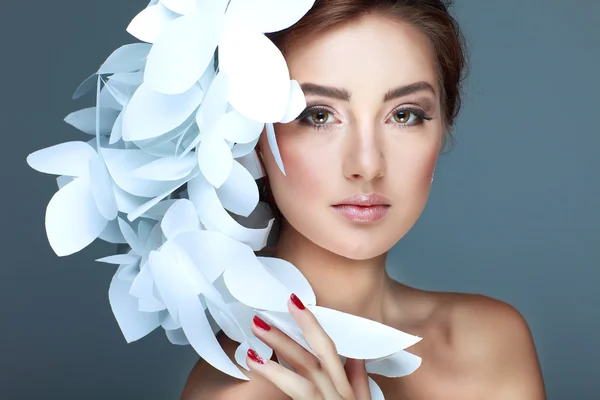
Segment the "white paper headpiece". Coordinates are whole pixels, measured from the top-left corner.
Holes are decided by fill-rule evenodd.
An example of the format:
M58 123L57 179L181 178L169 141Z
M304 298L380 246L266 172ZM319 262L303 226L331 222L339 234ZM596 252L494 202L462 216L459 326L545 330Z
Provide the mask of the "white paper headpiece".
M254 149L265 127L271 150L283 174L284 170L272 123L293 121L307 106L298 82L291 81L283 55L264 34L288 28L305 15L315 0L153 0L130 24L127 31L142 42L119 47L75 92L74 99L96 86L96 106L73 112L64 121L92 137L89 141L66 142L34 152L26 159L31 167L41 172L57 175L59 190L48 203L45 225L49 242L56 255L65 256L78 252L98 238L107 242L127 244L130 251L96 260L119 266L109 286L110 305L127 342L136 341L161 326L172 344L191 344L201 357L216 368L239 379L247 379L225 353L214 336L220 330L240 344L234 359L245 368L246 351L253 347L263 358L271 358L272 350L254 336L249 328L253 315L258 314L308 349L301 332L287 311L286 302L293 291L315 315L334 342L341 357L365 359L368 372L394 377L410 374L419 366L422 359L403 350L421 339L379 323L316 305L316 297L309 283L297 268L282 259L257 257L254 252L264 248L273 220L266 220L260 229L243 227L234 216L248 217L259 205L259 193L255 180L263 176ZM384 398L371 380L373 398Z

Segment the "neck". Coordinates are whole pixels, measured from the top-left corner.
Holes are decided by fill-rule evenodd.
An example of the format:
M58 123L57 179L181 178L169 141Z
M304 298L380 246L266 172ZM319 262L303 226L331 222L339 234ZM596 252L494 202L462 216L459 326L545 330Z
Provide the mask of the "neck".
M316 295L318 305L370 319L383 323L388 319L386 315L392 309L390 305L393 300L394 282L387 274L385 267L386 254L367 260L354 260L343 257L318 246L302 235L288 224L283 222L275 254L276 257L281 258L292 263L300 270L310 283Z

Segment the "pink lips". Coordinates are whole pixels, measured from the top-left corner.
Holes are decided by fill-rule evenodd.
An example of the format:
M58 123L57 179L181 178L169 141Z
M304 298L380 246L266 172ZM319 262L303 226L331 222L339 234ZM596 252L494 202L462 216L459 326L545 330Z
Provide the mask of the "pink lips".
M333 206L334 210L344 217L352 222L359 223L370 223L375 222L383 218L387 213L390 207L389 201L382 195L375 193L368 194L361 194L350 197Z

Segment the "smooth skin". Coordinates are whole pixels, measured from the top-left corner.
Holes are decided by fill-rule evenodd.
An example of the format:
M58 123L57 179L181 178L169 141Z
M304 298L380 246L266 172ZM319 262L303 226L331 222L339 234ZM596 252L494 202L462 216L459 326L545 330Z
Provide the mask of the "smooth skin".
M426 36L409 24L370 14L359 20L297 41L285 55L292 77L303 86L309 108L295 122L276 126L277 139L287 175L281 174L263 136L257 150L261 153L275 200L284 217L275 255L295 264L311 283L319 305L371 319L424 338L408 350L423 358L422 366L410 376L393 379L372 375L383 391L387 400L543 400L545 396L541 373L531 334L525 321L518 311L503 302L477 295L430 292L409 287L393 280L386 274L385 261L389 249L414 226L426 204L445 129L434 51ZM181 400L257 399L266 400L286 399L363 400L366 377L362 361L353 360L343 370L331 342L309 311L289 308L302 329L318 359L274 328L264 332L253 326L253 331L291 365L296 366L295 373L284 371L273 361L262 365L248 360L251 371L242 370L251 381L240 381L226 375L200 360L192 370ZM383 219L369 224L348 221L331 207L351 195L378 192L389 200L389 211ZM219 334L219 340L232 359L238 344Z

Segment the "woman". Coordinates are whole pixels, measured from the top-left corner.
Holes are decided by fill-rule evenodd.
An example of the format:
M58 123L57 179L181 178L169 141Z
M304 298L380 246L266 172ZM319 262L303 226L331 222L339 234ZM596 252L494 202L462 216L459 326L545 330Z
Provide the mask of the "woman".
M373 375L387 399L462 399L534 400L545 398L540 368L528 326L518 312L507 304L481 296L421 291L394 281L385 273L386 252L411 229L422 212L427 201L438 156L446 143L460 107L460 86L464 65L463 46L459 29L441 1L318 0L311 11L297 24L270 37L285 55L292 79L299 81L307 98L307 108L295 122L276 126L279 148L288 174L282 176L263 136L257 148L268 176L268 189L281 216L281 229L274 254L295 264L311 283L320 305L371 319L424 338L409 350L424 359L421 367L407 377L391 379ZM250 350L248 360L250 381L242 382L225 375L201 361L194 367L182 396L183 400L210 399L370 399L364 363L349 359L344 368L334 347L310 312L294 297L288 306L319 360L277 330L255 317L253 332L286 360L296 372L288 371L273 360L260 360ZM219 340L232 358L237 344L223 335Z

